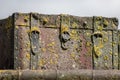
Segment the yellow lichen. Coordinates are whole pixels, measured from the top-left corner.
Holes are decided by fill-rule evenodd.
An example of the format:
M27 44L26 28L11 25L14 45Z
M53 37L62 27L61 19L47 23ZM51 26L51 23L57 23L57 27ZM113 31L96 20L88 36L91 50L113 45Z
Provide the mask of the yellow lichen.
M73 28L77 28L78 26L78 24L74 22L72 25Z
M99 21L96 21L95 24L99 24Z
M98 57L102 54L99 47L98 46L94 46L94 49L95 53Z
M91 51L91 49L88 49L87 56L92 56Z
M52 42L46 45L50 47L55 45L55 42Z
M108 40L108 37L107 37L102 40L105 42L109 41Z
M77 33L76 30L72 30L71 33L72 34L76 34Z
M112 20L112 27L115 28L116 28L116 26Z
M86 46L89 46L87 47L91 46L91 42L86 42Z
M90 33L86 33L87 37L88 36L92 35Z
M71 58L75 59L76 56L75 53L72 53L70 54Z
M32 33L30 32L36 31L40 33L40 28L35 26L33 27L29 30L28 29L27 33Z
M54 60L54 64L58 64L58 61L56 60Z
M74 46L74 48L75 50L78 46L76 43Z
M56 58L58 58L58 54L54 54Z
M99 42L98 46L99 48L103 48L103 45L102 38Z
M27 59L30 59L30 53L27 53L26 56Z
M41 66L45 65L46 62L45 59L40 59L39 64L39 66Z
M79 40L79 38L76 30L72 30L70 34L71 39L78 40Z
M103 23L106 27L108 25L108 21L106 20L105 19Z
M24 16L24 20L29 20L29 16Z
M109 58L106 54L104 57L104 60L108 60Z
M61 33L65 32L69 32L69 27L66 25L62 25L61 29Z
M31 28L31 33L32 31L36 31L40 32L40 28L35 26Z
M51 64L57 64L58 62L58 60L56 59L50 59L49 62Z
M41 48L42 53L43 52L46 52L46 49L45 48Z
M55 53L55 50L54 49L48 48L48 51L51 53Z
M98 34L102 35L101 36L105 35L100 31L96 31L96 33L95 31L93 35Z
M49 21L48 17L44 17L42 18L45 23L47 23Z
M17 29L20 27L16 26L14 27Z
M112 42L112 46L115 46L116 44L116 42Z
M111 56L112 55L112 51L110 51Z
M102 53L101 54L101 50L104 46L103 47L103 42L102 38L99 38L99 41L97 45L94 45L95 54L99 57Z
M102 26L98 26L98 28L97 29L101 31L103 30L103 27Z
M50 64L54 64L54 62L51 58L50 60Z
M30 46L30 42L28 42L27 44L26 42L26 47L29 48Z
M53 45L55 45L55 42L50 43Z

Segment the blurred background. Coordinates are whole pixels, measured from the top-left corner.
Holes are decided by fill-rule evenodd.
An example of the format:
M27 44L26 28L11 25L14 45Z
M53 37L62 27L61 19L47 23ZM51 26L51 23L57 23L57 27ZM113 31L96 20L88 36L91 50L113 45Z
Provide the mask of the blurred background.
M36 12L44 14L60 14L64 13L65 14L69 14L79 16L98 16L113 17L117 17L119 20L119 24L120 22L120 0L0 0L0 19L2 19L7 17L11 15L13 15L11 14L15 12L19 12L23 13L21 12L27 13L32 12ZM119 28L120 30L120 25Z

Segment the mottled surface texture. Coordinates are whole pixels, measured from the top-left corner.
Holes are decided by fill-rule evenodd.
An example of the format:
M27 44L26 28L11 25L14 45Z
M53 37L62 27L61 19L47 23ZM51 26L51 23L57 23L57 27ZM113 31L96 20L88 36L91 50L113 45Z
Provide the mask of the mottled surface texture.
M104 70L115 69L119 69L119 46L118 42L119 42L118 24L118 20L116 18L96 17L98 16L90 17L81 17L69 15L49 15L34 13L28 13L30 14L22 13L14 13L13 15L6 19L2 20L0 20L0 69L20 69L24 70L28 69L33 70L72 70L89 69L93 69L97 70L100 69Z
M63 70L43 70L45 71L39 70L4 70L0 71L0 80L120 80L120 71L118 70L68 70L70 71L66 70L62 71Z

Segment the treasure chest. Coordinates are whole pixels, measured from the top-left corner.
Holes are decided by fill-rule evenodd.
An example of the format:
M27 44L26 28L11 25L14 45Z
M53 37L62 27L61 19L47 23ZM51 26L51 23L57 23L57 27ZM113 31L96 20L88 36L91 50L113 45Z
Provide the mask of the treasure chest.
M0 69L20 69L24 70L28 69L35 70L68 70L89 69L118 69L118 35L117 31L118 21L116 18L110 18L97 16L91 17L81 17L69 15L59 14L61 15L52 15L33 13L14 13L13 15L5 19L1 20L0 21Z

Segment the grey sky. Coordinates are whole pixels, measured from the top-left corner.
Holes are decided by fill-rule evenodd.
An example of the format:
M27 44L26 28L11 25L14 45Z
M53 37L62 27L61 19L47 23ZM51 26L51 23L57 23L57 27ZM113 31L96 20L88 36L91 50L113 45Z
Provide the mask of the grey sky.
M35 12L47 14L59 14L64 13L73 15L82 16L103 16L114 17L118 17L120 21L120 0L0 0L0 17L1 19L7 17L13 13L16 12Z

